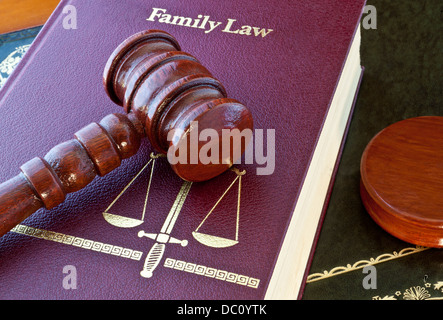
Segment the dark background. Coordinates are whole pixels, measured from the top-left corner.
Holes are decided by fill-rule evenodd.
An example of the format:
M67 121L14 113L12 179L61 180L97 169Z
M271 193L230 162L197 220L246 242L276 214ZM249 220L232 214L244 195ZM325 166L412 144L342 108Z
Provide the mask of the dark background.
M309 274L329 271L336 267L351 265L361 260L375 259L383 254L392 254L406 248L414 248L415 246L398 240L385 232L373 222L363 207L359 193L359 166L362 153L372 137L388 125L404 119L420 116L443 116L442 91L442 63L443 3L437 0L419 1L375 1L368 1L367 5L375 6L377 13L377 29L362 29L361 58L365 71L333 191ZM360 269L307 284L302 299L370 299L389 296L402 301L405 290L418 286L423 287L432 298L443 297L442 289L437 290L434 284L443 280L443 250L431 249L375 265L377 289L364 289L362 283L366 275Z

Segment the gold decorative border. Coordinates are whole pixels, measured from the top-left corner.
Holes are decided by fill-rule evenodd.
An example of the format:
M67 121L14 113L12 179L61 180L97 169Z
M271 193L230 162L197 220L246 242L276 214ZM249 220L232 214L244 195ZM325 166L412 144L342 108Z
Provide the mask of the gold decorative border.
M82 238L46 230L36 228L19 224L12 229L11 231L16 233L56 242L81 248L104 253L134 260L139 261L143 254L142 252L122 247Z
M400 258L406 256L424 251L429 249L431 249L427 247L417 246L413 248L411 247L405 248L398 252L395 251L391 254L383 254L374 259L373 257L368 260L360 260L353 264L347 264L346 266L342 266L336 267L327 272L326 270L322 273L318 273L310 274L307 278L306 283L309 283L328 278L349 272L361 269L365 267L365 266L374 265L384 262Z
M171 258L167 258L164 263L164 267L186 272L193 273L197 275L205 276L211 278L236 284L246 286L257 289L261 280L254 278L223 270L209 267L179 260Z
M402 292L398 289L394 294L388 295L383 296L385 297L376 296L372 297L372 300L397 300L401 298L404 300L443 300L443 281L438 281L433 284L433 292L431 287L432 283L425 281L424 285L419 285L410 287Z

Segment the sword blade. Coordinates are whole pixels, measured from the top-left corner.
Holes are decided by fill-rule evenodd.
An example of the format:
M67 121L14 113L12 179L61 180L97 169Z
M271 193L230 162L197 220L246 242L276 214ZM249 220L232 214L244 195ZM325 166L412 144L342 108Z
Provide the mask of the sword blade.
M161 229L160 233L170 234L181 210L185 200L187 196L192 185L192 182L184 182L167 217Z

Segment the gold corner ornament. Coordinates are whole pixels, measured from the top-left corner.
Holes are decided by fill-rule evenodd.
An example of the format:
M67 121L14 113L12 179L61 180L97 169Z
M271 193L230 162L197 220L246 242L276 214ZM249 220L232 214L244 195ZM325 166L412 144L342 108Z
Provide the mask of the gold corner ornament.
M443 281L438 281L434 283L428 282L425 280L423 285L418 285L410 287L404 290L397 290L392 294L384 295L383 297L377 296L372 297L372 300L434 300L443 300Z

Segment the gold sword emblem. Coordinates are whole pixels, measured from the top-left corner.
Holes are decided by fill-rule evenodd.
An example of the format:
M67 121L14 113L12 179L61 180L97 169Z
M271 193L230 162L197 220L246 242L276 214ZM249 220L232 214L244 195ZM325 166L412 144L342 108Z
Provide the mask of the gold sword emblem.
M148 278L152 277L154 271L160 262L164 254L166 243L180 244L185 247L189 242L186 240L180 240L170 236L172 230L175 224L185 200L193 183L191 182L184 182L167 217L166 218L162 227L159 233L146 233L142 230L138 232L138 237L147 237L156 241L148 253L142 270L140 274L143 278Z

